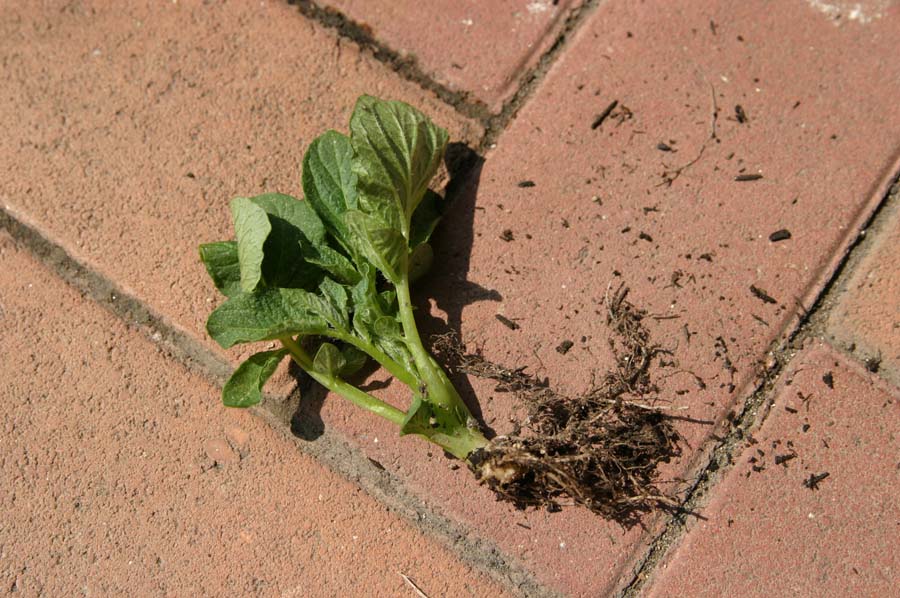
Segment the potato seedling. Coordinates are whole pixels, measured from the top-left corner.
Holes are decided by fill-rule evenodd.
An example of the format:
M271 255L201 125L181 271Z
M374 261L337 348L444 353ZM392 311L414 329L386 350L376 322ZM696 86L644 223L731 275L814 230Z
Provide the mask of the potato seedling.
M533 420L541 423L529 438L487 438L445 372L424 345L417 330L409 284L430 264L432 252L429 240L443 212L442 198L428 187L447 149L448 133L406 103L361 96L352 114L349 136L330 130L311 142L303 161L302 184L305 200L279 194L235 198L230 204L236 240L200 245L200 256L217 288L228 298L208 317L207 333L224 348L271 339L281 343L278 349L256 353L240 364L222 389L226 406L247 407L260 402L262 388L281 360L288 357L324 387L397 426L399 434L421 436L469 465L475 475L502 496L520 505L555 505L558 496L568 496L600 513L621 518L655 500L665 501L649 483L657 462L673 454L676 436L657 413L638 409L607 397L569 403L535 386L535 382L518 371L505 370L466 354L454 345L448 350L465 370L499 379L510 378L530 397ZM404 412L346 381L371 358L410 389L412 405ZM635 433L654 435L650 452L628 443ZM608 435L626 427L622 454L614 454ZM541 416L548 410L567 412L577 404L579 410L562 420ZM611 506L625 494L630 501ZM612 487L602 479L611 477L617 480Z

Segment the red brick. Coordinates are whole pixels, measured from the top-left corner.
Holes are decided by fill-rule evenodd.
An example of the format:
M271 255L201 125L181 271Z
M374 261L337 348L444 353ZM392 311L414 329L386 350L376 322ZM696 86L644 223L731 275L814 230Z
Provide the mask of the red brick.
M453 139L476 140L481 130L415 85L402 80L383 65L359 53L356 46L317 26L286 4L237 2L209 5L198 2L129 4L125 8L101 2L43 11L38 4L8 5L0 10L0 54L6 57L0 69L0 127L0 174L4 181L2 203L86 262L165 315L176 326L205 340L204 323L218 296L197 256L197 244L233 237L227 201L236 196L278 191L301 196L300 167L304 151L313 138L331 127L346 131L353 105L360 94L369 93L412 102L451 130Z
M415 58L419 65L429 76L453 90L470 92L475 98L485 102L492 111L498 112L504 102L516 91L522 74L536 64L541 55L549 49L564 24L567 15L581 4L580 0L495 0L491 2L461 2L457 0L433 0L426 2L403 0L376 3L359 0L325 0L322 4L339 11L368 30L372 37L404 56Z
M116 595L121 596L177 595L186 596L401 596L410 593L399 573L407 574L432 596L490 596L506 594L347 482L300 453L292 441L245 411L225 410L209 399L217 392L207 382L172 365L156 346L52 276L0 232L0 307L0 371L2 404L0 446L0 499L5 507L0 533L0 581L4 590L24 596ZM226 443L230 430L239 429L246 435L240 458ZM205 454L212 445L234 456L224 461Z
M678 319L648 320L656 341L673 351L677 366L660 372L661 397L687 409L679 413L719 425L682 424L687 440L683 462L666 470L663 478L691 477L710 433L722 433L724 416L749 396L770 346L793 328L798 314L818 294L859 225L880 200L895 163L900 135L900 64L892 58L900 42L900 15L895 10L866 24L855 21L840 26L806 3L659 3L603 2L581 30L489 155L468 197L460 198L437 235L436 254L445 257L424 283L435 317L446 318L472 347L481 347L488 359L512 366L526 365L572 394L582 391L611 364L602 301L609 286L630 285L632 300L653 315ZM475 486L465 469L450 473L438 451L425 460L421 441L394 439L390 428L331 399L324 403L322 419L353 437L366 453L405 479L442 510L462 520L523 561L545 582L572 595L597 596L615 591L644 547L641 529L625 532L577 508L558 514L514 511ZM515 401L477 379L471 384L490 425L507 432ZM629 121L613 115L594 130L590 125L614 99L634 113ZM662 184L662 171L692 163L707 142L704 153L670 185ZM710 141L714 89L718 115L715 141ZM781 229L791 230L791 239L772 242L768 236ZM521 326L512 332L494 317L498 312ZM764 174L758 181L734 181L742 171ZM772 305L751 293L752 285L777 299ZM566 338L576 344L565 356L554 350ZM737 123L735 106L740 104L750 120ZM503 301L487 301L484 289L496 291ZM400 404L403 393L392 388L386 395ZM659 151L657 144L666 143L678 152ZM424 327L438 331L445 326L434 321ZM703 378L707 388L700 389L693 375ZM500 237L509 228L513 241Z
M900 556L895 549L900 526L900 500L897 495L900 442L900 395L834 351L819 345L798 355L787 372L767 420L754 435L756 443L745 447L731 473L715 486L710 502L701 512L702 516L670 558L646 596L734 596L751 597L786 596L833 597L894 595L900 579ZM811 475L829 473L814 491L803 485ZM776 457L792 454L797 457L776 466ZM823 383L823 376L832 373L833 389Z
M865 257L855 267L853 274L845 286L839 290L839 300L828 319L828 331L831 337L844 348L850 349L873 369L896 385L900 385L900 252L900 212L897 208L898 196L896 190L889 210L884 214L885 224L880 231L868 231L875 236L875 240Z
M439 299L433 309L496 362L527 366L576 393L610 362L600 301L609 284L628 283L634 301L659 316L678 315L679 319L652 321L658 340L675 352L681 373L661 381L662 394L695 418L717 420L747 394L767 348L794 321L795 299L808 303L829 276L852 231L880 198L900 132L900 63L893 59L900 37L895 8L877 20L839 24L806 3L730 2L714 7L662 2L601 4L488 157L473 193L457 202L437 241L438 265L419 289ZM213 9L153 4L138 28L133 14L105 12L90 17L63 13L14 19L23 8L3 8L0 42L4 55L0 150L5 203L199 339L214 295L193 255L195 243L228 236L227 199L259 189L296 192L299 157L312 135L344 121L356 92L385 93L413 101L469 140L474 129L446 108L279 4L252 11L243 2ZM514 511L477 486L463 467L451 472L444 457L414 439L396 439L396 431L335 399L328 399L321 417L426 497L426 503L464 522L525 562L542 580L572 595L593 596L614 590L639 546L642 530L623 531L575 508L556 514ZM514 405L486 383L472 381L489 423L502 431ZM613 117L592 130L591 123L615 99L632 111L631 121ZM711 426L684 425L692 450L702 446ZM718 107L717 137L694 163L710 133L713 96ZM692 163L671 186L659 185L663 170ZM522 328L512 332L494 319L496 312L517 320ZM768 305L750 293L751 284L769 292L778 302ZM761 181L734 182L742 168L765 175ZM722 337L737 373L728 371L716 337ZM485 301L477 285L498 292L503 302ZM772 244L769 233L790 229L793 238ZM746 109L748 124L730 119L737 103ZM577 343L564 357L554 349L565 338ZM690 469L692 453L667 476ZM511 243L498 238L506 228L515 234ZM692 373L704 378L707 389L699 390ZM664 141L678 153L656 149Z

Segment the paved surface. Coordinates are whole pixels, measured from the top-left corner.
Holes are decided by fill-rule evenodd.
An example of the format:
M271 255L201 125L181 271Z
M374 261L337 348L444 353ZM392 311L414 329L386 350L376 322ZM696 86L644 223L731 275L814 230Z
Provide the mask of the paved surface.
M898 457L897 442L900 437L900 391L872 378L864 368L823 346L813 346L797 355L782 380L768 418L735 455L735 467L716 487L715 495L703 511L704 520L695 523L686 538L658 574L660 579L646 595L656 597L679 595L700 596L886 596L894 594L900 558L893 546L900 529L900 499L896 494Z
M887 489L897 486L900 289L898 197L887 194L900 169L900 6L892 1L759 3L538 2L390 4L335 0L298 9L285 3L137 3L111 10L104 2L0 7L0 203L17 241L3 235L0 298L4 391L4 502L16 504L0 528L0 566L7 588L28 595L72 593L323 595L416 595L398 573L409 575L429 596L510 594L579 596L704 594L883 595L900 577L890 546L900 524L898 504ZM546 375L565 392L580 392L611 363L601 305L607 290L627 283L632 301L651 312L653 338L674 351L675 366L659 379L660 394L695 421L679 424L690 446L663 474L706 519L699 523L658 515L627 531L573 507L560 513L517 511L499 502L441 455L336 399L306 400L292 423L296 381L285 368L273 380L268 410L279 416L223 411L208 372L173 355L125 312L107 313L40 265L35 248L56 245L94 276L76 280L88 297L100 279L159 317L159 325L214 359L236 364L245 353L220 351L204 336L204 320L217 299L196 256L196 243L229 236L228 199L265 190L300 194L299 166L308 141L327 128L343 129L360 92L402 99L417 105L472 148L489 138L484 161L463 175L454 206L435 239L440 262L416 293L425 331L457 330L491 359ZM481 380L458 380L498 433L508 430L517 405ZM337 464L327 438L367 467ZM704 475L712 451L734 464ZM377 48L417 59L413 73ZM818 491L802 486L805 478L826 471ZM403 405L401 390L388 385L383 396ZM684 494L698 476L706 480L695 497ZM291 424L307 441L287 437ZM798 455L775 466L775 456Z
M301 7L314 5L344 16L359 26L360 34L396 51L401 61L412 61L433 80L456 92L461 92L472 103L484 103L491 112L498 112L518 89L520 81L551 46L558 35L564 32L567 17L581 5L580 0L503 0L488 2L450 0L374 2L362 0L331 0L317 4L300 1Z
M862 361L868 369L885 377L896 385L900 385L900 278L897 274L900 242L900 211L895 200L891 210L887 210L878 230L874 231L874 240L838 295L838 302L828 321L830 338L840 347Z
M221 409L212 399L218 391L200 377L172 363L151 341L69 287L13 243L7 233L0 233L3 326L0 334L2 386L2 500L5 510L0 533L2 590L17 596L140 596L163 595L221 596L402 595L408 591L401 572L432 595L478 596L506 594L356 488L298 451L293 440L246 412Z

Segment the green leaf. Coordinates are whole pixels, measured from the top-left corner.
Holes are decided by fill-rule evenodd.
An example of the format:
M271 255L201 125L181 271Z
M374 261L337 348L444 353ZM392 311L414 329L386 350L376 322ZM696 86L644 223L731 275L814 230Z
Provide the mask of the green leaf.
M304 239L300 239L301 252L304 260L309 263L315 265L324 270L343 283L351 285L356 284L360 279L360 275L350 260L340 252L324 244L317 246Z
M408 247L406 240L399 231L379 219L356 210L351 210L345 213L345 219L351 232L351 236L359 251L383 273L386 278L394 284L398 284L406 271Z
M313 369L318 372L330 376L338 376L343 369L347 366L347 362L341 351L334 345L324 341L320 346L313 360Z
M263 209L266 213L289 223L301 231L308 240L317 245L325 242L326 230L322 221L309 203L284 194L272 193L256 196L249 199L256 205Z
M431 190L427 190L423 199L413 214L411 220L409 245L412 250L419 245L429 241L432 234L443 214L443 209L444 205L441 196Z
M237 294L241 292L241 279L237 243L232 241L219 242L203 244L199 246L200 257L215 286L227 297Z
M413 283L429 271L433 263L434 253L429 241L433 232L443 215L443 205L441 196L428 189L423 200L413 214L410 227L410 238L409 242L410 252L407 269L409 281Z
M351 169L358 176L359 208L369 214L376 213L389 224L396 225L386 206L393 206L402 217L400 224L402 233L408 238L410 220L439 166L448 141L447 132L433 123L422 113L405 103L394 101L383 101L370 96L362 96L358 100L350 121L351 142L354 152Z
M420 434L430 438L437 435L452 436L458 435L460 431L466 429L470 415L467 408L461 403L449 409L443 406L430 401L427 395L416 393L411 404L401 429L401 435L408 434Z
M319 245L325 246L325 228L313 209L305 202L283 194L267 194L249 198L237 198L232 204L237 205L241 214L252 214L254 219L261 218L260 214L265 215L269 231L265 236L245 233L242 238L236 217L235 224L238 235L239 255L252 256L252 271L245 267L250 274L243 277L242 290L251 291L261 284L266 286L309 289L315 287L322 278L319 268L304 261L298 242L303 241L312 246ZM258 264L260 250L262 254L261 265Z
M249 199L238 197L231 201L231 210L237 241L237 246L240 274L240 286L243 291L250 292L254 290L262 279L262 266L264 255L263 246L272 228L267 215L265 211Z
M341 369L339 373L342 377L351 376L360 370L365 365L369 358L366 353L351 345L346 345L342 347L341 352L347 364Z
M261 401L261 391L264 385L274 372L280 362L287 353L286 349L276 350L256 353L239 365L226 383L223 389L223 403L229 407L249 407Z
M377 336L385 338L391 338L402 337L402 327L396 318L384 315L377 318L373 323L372 328Z
M432 405L423 399L421 395L417 393L415 396L404 421L400 429L400 435L417 434L427 437L431 435L434 431L431 424L434 411Z
M434 255L432 247L428 242L417 245L410 255L408 262L408 278L410 282L414 282L420 278L429 271L433 263Z
M460 403L449 409L432 402L426 397L417 394L401 426L400 435L414 434L422 436L439 445L458 458L464 459L474 450L485 445L487 441L480 433L469 428L469 420L471 416L464 404Z
M267 212L272 229L264 246L263 277L266 286L279 287L313 289L323 277L318 267L305 261L300 243L305 243L311 246L326 246L324 225L308 203L286 195L276 194L269 194L250 198L254 203Z
M333 328L343 331L349 331L350 326L349 315L349 298L346 290L343 286L329 278L325 278L321 283L319 288L321 296L314 299L310 298L309 309L324 318Z
M374 345L414 375L417 371L399 324L393 316L397 307L386 302L376 289L374 268L369 264L365 264L361 270L362 280L352 288L353 320L353 329L358 337Z
M301 334L319 335L328 334L329 322L310 308L311 305L321 305L324 301L312 293L299 289L273 288L265 288L253 293L242 293L232 297L211 313L207 321L207 332L224 349L243 342L251 342L276 339L283 336Z
M343 213L349 209L357 209L357 178L351 169L352 149L349 138L335 131L328 131L313 141L309 147L303 161L302 183L305 196L317 213L327 224L333 236L346 250L350 251L352 247L348 237L349 232L343 218Z

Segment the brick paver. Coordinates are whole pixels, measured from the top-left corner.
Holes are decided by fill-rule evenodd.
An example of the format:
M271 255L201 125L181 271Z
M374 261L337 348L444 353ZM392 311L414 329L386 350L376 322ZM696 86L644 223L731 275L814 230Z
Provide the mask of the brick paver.
M126 8L105 2L75 5L59 2L59 9L45 9L39 4L7 4L0 8L0 88L0 125L6 133L0 137L0 201L86 262L165 315L177 327L205 339L204 322L218 296L197 256L197 244L232 236L228 202L234 196L277 191L301 196L300 167L305 149L313 138L331 127L345 130L356 98L364 92L412 101L452 131L454 140L475 140L481 131L431 96L358 52L355 45L314 24L285 3L129 3Z
M564 25L567 15L581 4L580 0L495 0L490 2L449 0L372 2L361 0L325 0L317 4L336 10L367 29L371 36L407 57L414 58L422 70L434 79L455 91L470 92L474 99L484 101L493 112L498 112L504 102L516 91L521 77L549 48Z
M767 349L820 290L859 224L880 199L897 154L900 131L900 63L892 58L900 40L897 8L886 8L876 17L839 20L810 3L726 2L715 7L658 0L643 3L605 2L587 20L461 197L436 240L439 263L419 290L435 298L425 330L461 329L465 340L501 363L527 366L575 393L610 362L600 301L608 288L627 283L637 304L650 310L657 341L673 350L677 364L660 383L662 394L698 420L717 421L748 394ZM78 5L44 13L31 6L0 8L0 82L2 203L182 328L203 339L203 322L216 299L194 254L197 240L216 240L230 234L226 204L231 196L265 190L297 193L301 152L314 135L329 127L343 127L357 93L374 93L413 101L463 140L477 139L479 128L290 8L279 4L213 6L155 3L142 8L90 11ZM321 418L422 495L430 505L463 522L527 564L545 583L575 596L600 596L620 586L642 543L642 529L622 530L575 508L559 514L514 511L477 486L463 467L453 471L445 457L336 399L321 406ZM490 425L504 432L515 405L482 381L470 382ZM684 461L666 473L669 478L690 470L692 457L717 426L683 424L690 448ZM299 426L319 415L308 401ZM519 323L512 331L495 318L498 313ZM216 411L213 389L207 389L205 404ZM564 339L575 343L565 355L556 349ZM384 395L401 403L395 388Z
M752 390L770 343L779 339L832 273L838 252L852 239L855 224L880 201L900 140L900 64L889 57L900 42L899 14L841 27L804 3L725 3L714 10L701 3L611 2L600 6L490 153L469 196L458 203L438 233L437 254L450 257L427 280L434 316L445 319L491 359L509 365L527 365L571 392L584 391L594 373L610 365L601 301L609 285L629 284L634 302L658 316L678 319L650 321L656 341L673 350L678 364L660 378L661 394L698 420L718 421ZM435 477L446 478L446 461L437 454L424 460L420 443L392 441L391 429L354 414L334 399L323 406L323 419L341 426L371 456L399 474L441 506L522 559L547 583L578 596L604 595L629 578L628 567L641 542L641 530L624 531L575 508L559 514L514 512L474 485L464 471L437 485ZM507 431L514 401L478 380L471 382L489 422L500 432ZM722 429L704 424L683 424L689 444L684 461L665 475L683 474L709 434ZM520 325L513 331L495 318L499 313ZM619 103L595 129L597 118L616 99ZM576 344L564 355L556 349L566 339ZM735 176L759 173L760 180L736 181ZM740 105L748 122L739 122L735 106ZM713 105L719 110L711 140ZM503 299L486 299L485 288Z
M842 293L828 320L828 332L833 339L866 363L868 368L891 380L896 385L900 385L900 248L900 211L897 206L899 196L895 196L883 230L875 233L877 237L869 252L858 265Z
M16 596L327 596L414 596L399 574L404 573L431 596L492 596L506 593L457 561L449 552L422 536L347 481L326 470L296 449L294 442L246 412L221 409L211 398L217 392L206 382L174 365L155 345L62 283L0 233L0 368L3 433L0 437L0 496L5 511L0 526L0 579L4 591Z
M736 459L735 468L715 487L713 496L690 532L657 575L659 579L645 595L652 597L684 596L707 597L730 596L755 597L784 596L808 597L895 596L900 567L900 556L894 547L900 530L900 501L895 490L900 482L900 394L829 348L817 346L797 356L785 376L766 422Z

